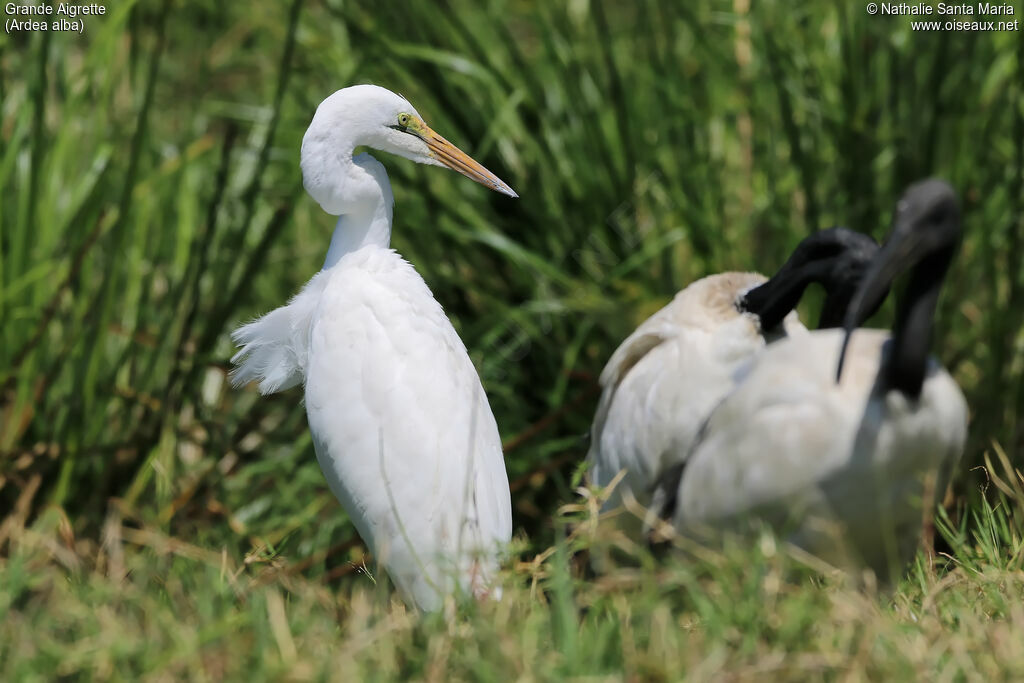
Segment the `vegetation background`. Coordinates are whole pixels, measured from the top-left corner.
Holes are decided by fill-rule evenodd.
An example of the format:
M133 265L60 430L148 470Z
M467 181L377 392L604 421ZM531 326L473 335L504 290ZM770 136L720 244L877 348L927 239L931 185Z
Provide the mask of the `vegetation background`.
M1024 675L1024 498L1019 468L1024 461L1024 31L913 33L909 17L868 16L862 4L731 0L606 2L294 0L290 2L120 1L85 19L85 34L14 32L0 41L0 678L387 679L553 679L572 674L618 678L921 677L989 680ZM601 367L620 340L690 280L724 269L774 270L803 235L838 223L884 237L895 199L907 184L926 175L946 176L962 194L967 237L943 295L933 348L964 389L972 408L971 437L956 490L938 520L945 554L922 553L904 585L878 595L777 546L767 534L751 547L657 562L635 547L633 560L596 577L583 577L577 552L609 540L594 531L593 502L574 490ZM406 612L361 564L362 548L318 471L298 390L264 398L226 386L233 327L286 301L320 266L333 223L301 189L298 145L317 103L336 88L367 81L404 93L431 125L514 186L523 199L512 202L453 174L382 156L397 194L393 245L416 266L450 316L478 366L506 444L520 554L508 571L505 601L422 618ZM891 304L873 322L889 324Z

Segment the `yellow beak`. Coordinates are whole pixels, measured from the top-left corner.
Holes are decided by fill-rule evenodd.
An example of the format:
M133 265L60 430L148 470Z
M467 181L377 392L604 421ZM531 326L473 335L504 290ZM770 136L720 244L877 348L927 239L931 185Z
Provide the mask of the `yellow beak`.
M418 125L413 128L427 145L434 159L444 165L493 190L517 199L518 194L507 184L479 163L421 121L417 121Z

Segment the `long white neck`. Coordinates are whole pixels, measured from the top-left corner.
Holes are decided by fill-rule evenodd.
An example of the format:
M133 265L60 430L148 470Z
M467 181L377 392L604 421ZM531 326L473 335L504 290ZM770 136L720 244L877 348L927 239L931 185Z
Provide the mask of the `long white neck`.
M352 155L358 146L375 143L357 129L338 124L339 120L358 120L354 114L334 111L337 103L346 104L344 98L336 102L329 97L318 109L302 141L301 162L304 188L328 214L339 216L324 265L325 270L338 263L345 254L370 245L388 248L392 222L393 196L387 174L382 164L367 153ZM337 98L344 90L331 97Z
M328 269L338 263L344 255L367 246L387 248L390 242L393 210L393 196L386 172L382 164L368 154L361 154L354 157L350 153L333 156L330 160L329 172L316 176L304 176L307 190L328 213L339 215L323 268Z
M322 269L330 269L345 255L369 245L385 248L389 247L392 225L392 203L382 201L372 211L346 214L341 215L336 224Z

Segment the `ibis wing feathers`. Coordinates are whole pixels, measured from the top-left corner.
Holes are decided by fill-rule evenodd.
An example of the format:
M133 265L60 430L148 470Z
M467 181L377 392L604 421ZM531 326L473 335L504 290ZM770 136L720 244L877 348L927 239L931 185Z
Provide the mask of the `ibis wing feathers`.
M622 382L632 368L669 337L663 333L639 329L623 342L606 365L601 375L600 382L603 390L591 429L591 448L588 457L592 465L591 476L595 483L604 486L617 474L618 468L615 463L606 462L598 455L601 451L601 442L613 403Z
M667 311L673 305L671 303L645 321L621 343L609 359L601 373L599 381L603 391L593 423L591 433L593 442L599 439L616 392L620 385L631 369L654 349L665 341L674 337L679 333L680 329L672 320Z

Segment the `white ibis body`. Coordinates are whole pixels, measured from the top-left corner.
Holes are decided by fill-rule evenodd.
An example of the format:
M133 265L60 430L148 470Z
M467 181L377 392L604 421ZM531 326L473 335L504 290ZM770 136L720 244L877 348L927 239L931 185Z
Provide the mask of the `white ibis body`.
M891 237L872 263L850 305L844 330L823 330L776 343L752 360L744 378L711 414L686 464L661 484L674 492L672 519L677 530L706 532L754 516L771 523L788 539L812 553L838 564L869 567L886 580L901 571L915 550L924 511L944 489L950 472L962 453L966 437L967 405L958 385L927 352L936 297L960 236L959 212L953 191L941 181L926 181L911 187L899 204ZM913 267L891 334L880 330L853 330L880 304L898 271ZM836 368L844 367L838 383Z
M760 274L731 272L704 277L678 293L674 300L643 323L616 350L599 377L603 391L593 424L589 456L591 481L598 486L607 486L621 470L625 474L606 502L606 510L632 500L646 507L651 501L652 490L665 473L684 461L709 413L732 388L737 370L777 338L800 338L807 333L793 310L808 284L819 283L826 287L827 297L820 324L838 325L864 268L879 247L870 237L840 227L821 231L801 242L785 265L769 280Z

